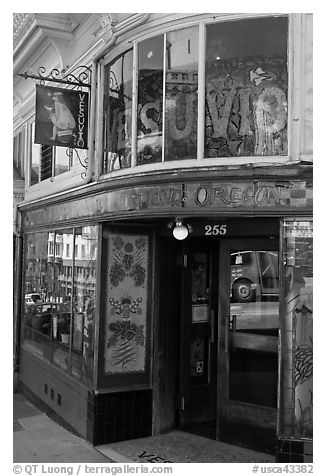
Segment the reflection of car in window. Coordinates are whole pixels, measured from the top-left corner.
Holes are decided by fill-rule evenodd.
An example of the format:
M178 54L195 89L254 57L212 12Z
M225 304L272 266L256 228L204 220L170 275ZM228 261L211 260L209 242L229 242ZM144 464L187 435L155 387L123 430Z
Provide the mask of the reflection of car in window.
M34 304L42 302L42 298L40 294L36 293L25 294L25 303L27 304L34 303Z
M231 253L231 295L234 300L238 302L249 302L254 301L257 297L272 296L277 296L279 291L278 251L239 251Z
M51 331L54 314L57 318L57 325L56 336L52 336L55 338L62 334L68 334L70 327L70 303L59 303L46 302L39 304L35 304L25 315L26 319L26 323L34 329L51 337Z

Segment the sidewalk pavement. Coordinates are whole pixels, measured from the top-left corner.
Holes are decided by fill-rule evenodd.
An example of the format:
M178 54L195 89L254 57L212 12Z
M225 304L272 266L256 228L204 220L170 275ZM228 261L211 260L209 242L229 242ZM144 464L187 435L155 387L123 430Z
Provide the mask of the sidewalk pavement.
M190 434L176 430L167 434L102 445L97 448L66 430L39 410L20 393L14 393L13 408L13 463L100 463L104 464L119 463L140 463L167 462L188 463L195 462L199 463L254 462L258 463L275 462L275 457Z
M56 423L30 403L21 393L14 393L13 400L13 463L94 463L111 464L113 460L105 456L84 440L74 435Z

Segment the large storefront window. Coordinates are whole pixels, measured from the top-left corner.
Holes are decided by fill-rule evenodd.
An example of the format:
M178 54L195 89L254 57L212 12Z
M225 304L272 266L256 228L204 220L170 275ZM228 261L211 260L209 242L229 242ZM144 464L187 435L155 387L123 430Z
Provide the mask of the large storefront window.
M49 232L36 233L27 236L25 247L25 308L23 324L23 348L29 351L38 357L51 363L65 372L86 383L91 383L93 364L95 292L97 245L97 226L86 227Z
M191 159L286 156L288 152L287 126L288 122L288 18L284 16L255 18L207 24L178 29L135 43L137 51L137 66L133 77L133 50L128 51L106 66L105 95L104 101L105 117L105 150L103 164L103 173L121 168L158 162ZM136 81L133 95L132 81ZM131 157L134 150L136 157Z
M284 437L305 438L312 438L313 383L312 379L313 359L313 309L312 286L313 264L313 236L312 221L304 220L285 220L284 225L283 240L285 271L285 306L282 326L281 373L281 422L280 435Z

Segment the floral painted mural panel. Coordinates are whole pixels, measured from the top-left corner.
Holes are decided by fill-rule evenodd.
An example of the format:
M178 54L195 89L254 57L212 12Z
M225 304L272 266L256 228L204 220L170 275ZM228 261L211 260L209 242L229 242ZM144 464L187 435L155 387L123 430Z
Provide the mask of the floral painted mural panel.
M140 373L145 372L146 360L146 333L148 286L148 237L144 235L128 235L111 233L109 237L109 261L108 265L106 307L108 313L106 317L105 356L105 374Z

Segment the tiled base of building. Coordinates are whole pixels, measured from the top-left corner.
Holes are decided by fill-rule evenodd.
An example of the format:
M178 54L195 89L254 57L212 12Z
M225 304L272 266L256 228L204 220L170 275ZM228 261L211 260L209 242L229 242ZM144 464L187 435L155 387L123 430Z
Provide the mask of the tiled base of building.
M277 445L277 462L282 463L308 463L313 462L313 445L312 441L306 441L290 439L279 439Z
M80 414L80 418L87 418L87 435L82 435L41 399L24 384L20 382L19 389L24 395L51 418L65 428L76 435L86 439L95 446L147 437L152 434L152 390L142 390L123 392L96 394L89 392L87 399L87 415ZM277 439L276 461L280 463L308 463L313 462L313 444L311 440ZM271 448L266 449L266 445L259 450L272 454Z
M151 435L152 429L152 390L140 390L134 391L91 395L88 402L88 432L87 439L96 445L142 437Z
M87 415L80 411L80 418L87 418L87 435L82 435L74 428L57 412L47 405L45 401L40 398L25 385L20 383L19 388L22 393L40 409L52 419L74 434L85 439L94 445L104 444L143 437L150 436L152 432L152 390L144 390L125 392L98 394L88 392L87 401Z

